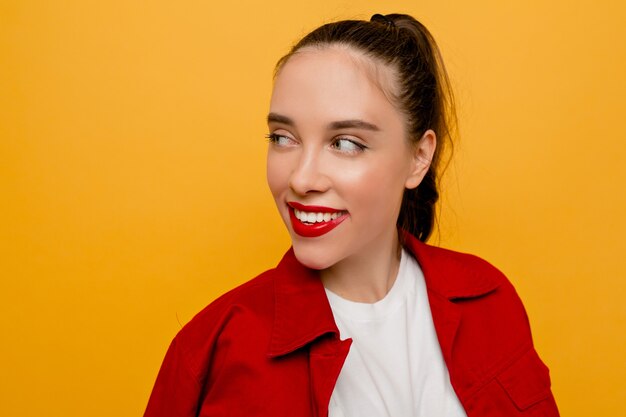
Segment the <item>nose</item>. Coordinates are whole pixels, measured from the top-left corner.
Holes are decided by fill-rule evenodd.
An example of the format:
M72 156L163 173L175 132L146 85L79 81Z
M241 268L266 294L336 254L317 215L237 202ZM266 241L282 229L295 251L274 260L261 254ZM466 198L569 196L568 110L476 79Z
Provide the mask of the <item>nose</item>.
M313 148L308 149L303 149L291 174L289 180L289 186L293 192L299 195L305 195L313 193L323 193L329 189L331 182L329 177L325 172L325 168L322 153Z

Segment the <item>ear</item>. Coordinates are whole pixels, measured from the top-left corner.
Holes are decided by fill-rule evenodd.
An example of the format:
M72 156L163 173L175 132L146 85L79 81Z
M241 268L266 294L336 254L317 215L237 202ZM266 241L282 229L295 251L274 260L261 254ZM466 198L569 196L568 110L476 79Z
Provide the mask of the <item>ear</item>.
M409 189L414 189L419 185L429 169L436 149L436 135L433 130L429 129L423 135L417 143L413 147L413 152L411 164L411 169L405 183L405 187Z

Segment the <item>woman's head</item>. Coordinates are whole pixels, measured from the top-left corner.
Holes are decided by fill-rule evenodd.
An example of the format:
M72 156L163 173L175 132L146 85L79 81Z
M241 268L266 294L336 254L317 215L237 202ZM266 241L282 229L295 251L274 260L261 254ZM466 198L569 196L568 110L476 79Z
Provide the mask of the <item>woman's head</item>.
M399 14L390 14L386 16L374 15L370 21L342 21L323 25L305 36L277 63L276 74L296 54L304 49L322 49L334 45L341 45L361 53L375 65L382 65L392 69L395 78L391 85L380 85L399 110L405 113L407 120L407 139L413 143L418 141L429 128L434 131L438 140L438 148L435 152L430 168L422 183L417 189L407 189L398 221L398 225L424 241L429 237L434 223L435 212L434 206L438 198L437 179L442 153L449 144L455 121L454 102L448 78L437 45L428 30L419 22L411 16Z
M449 138L451 127L448 115L453 115L452 98L446 74L435 43L425 27L410 16L393 14L385 17L376 14L371 21L343 21L324 25L307 35L277 64L275 85L268 119L273 143L268 154L268 181L285 222L290 226L289 210L298 215L289 205L281 209L282 199L298 202L309 201L313 204L351 204L340 196L332 196L344 183L348 200L367 205L383 212L385 220L412 233L422 240L427 240L434 222L434 205L438 197L437 178L441 152ZM317 175L318 185L301 175L306 170ZM348 178L356 172L361 172L361 182L349 184ZM357 213L348 212L347 207L334 207L349 214L348 221L357 221ZM324 199L324 178L328 183L337 182L338 188L329 183L330 196ZM365 181L371 186L354 199L354 190L367 185ZM320 129L332 123L337 129ZM341 153L349 148L358 153ZM299 233L291 228L292 238ZM331 172L335 167L344 174ZM333 150L325 155L322 149ZM362 174L369 164L369 173ZM312 139L318 140L316 149Z

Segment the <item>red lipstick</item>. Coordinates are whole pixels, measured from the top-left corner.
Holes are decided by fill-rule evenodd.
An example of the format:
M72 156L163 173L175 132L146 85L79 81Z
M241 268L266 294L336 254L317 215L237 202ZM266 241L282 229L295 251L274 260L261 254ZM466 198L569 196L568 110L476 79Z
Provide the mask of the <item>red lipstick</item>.
M345 220L348 216L347 212L327 207L319 206L308 206L295 202L288 202L290 218L293 229L296 234L303 237L316 237L324 235L332 230ZM337 218L332 220L313 223L303 222L295 216L295 210L312 213L337 213L339 214Z

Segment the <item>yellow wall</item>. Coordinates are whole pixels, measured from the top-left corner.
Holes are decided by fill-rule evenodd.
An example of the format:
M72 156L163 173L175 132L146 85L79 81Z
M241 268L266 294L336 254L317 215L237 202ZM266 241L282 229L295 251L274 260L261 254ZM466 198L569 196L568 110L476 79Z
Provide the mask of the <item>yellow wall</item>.
M440 42L460 100L462 137L447 182L440 244L478 254L500 267L516 285L530 314L537 347L552 371L554 391L564 416L615 416L625 414L625 324L626 144L623 101L626 97L626 10L621 1L440 1L353 2L239 1L210 6L209 2L133 1L125 0L44 2L2 0L0 6L0 416L136 416L142 413L165 348L180 326L217 295L276 263L289 242L274 207L264 180L265 124L273 64L295 39L323 21L397 11L410 12L425 22Z

